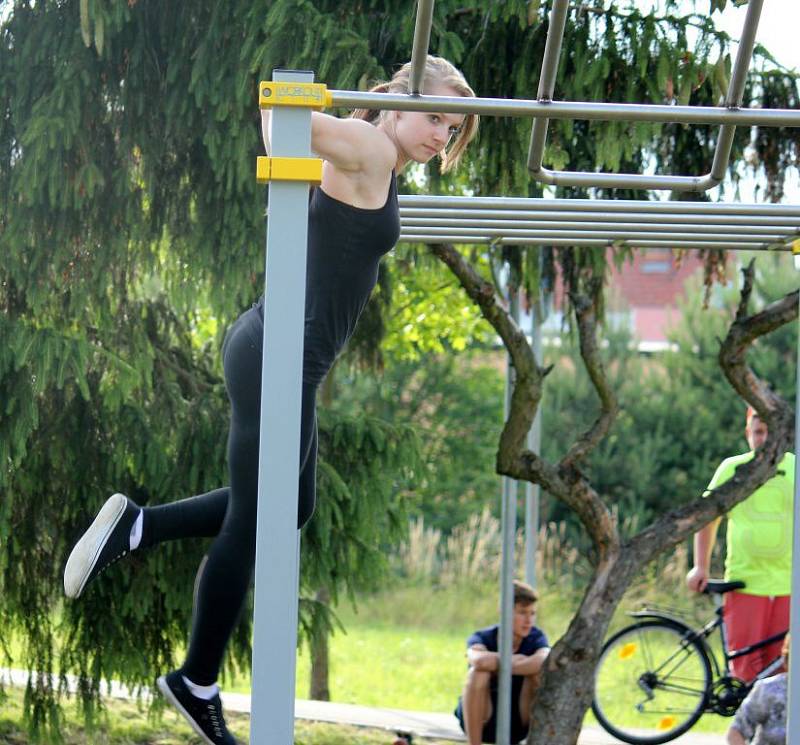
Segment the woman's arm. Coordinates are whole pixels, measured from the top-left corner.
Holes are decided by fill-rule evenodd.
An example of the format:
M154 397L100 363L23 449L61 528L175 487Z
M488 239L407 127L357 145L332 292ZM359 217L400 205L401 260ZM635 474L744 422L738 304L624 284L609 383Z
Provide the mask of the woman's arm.
M374 126L363 120L357 119L342 119L319 112L312 112L311 148L319 156L343 171L357 172L375 169L391 170L397 159L397 152L388 137ZM267 155L271 154L271 109L262 109L262 135Z

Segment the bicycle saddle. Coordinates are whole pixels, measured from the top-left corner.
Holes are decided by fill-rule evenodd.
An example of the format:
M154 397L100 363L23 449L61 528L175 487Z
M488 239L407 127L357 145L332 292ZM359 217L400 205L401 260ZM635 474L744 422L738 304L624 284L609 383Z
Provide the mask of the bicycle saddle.
M733 581L727 582L720 580L709 580L703 592L706 594L723 594L730 591L742 589L746 586L746 583L742 581Z

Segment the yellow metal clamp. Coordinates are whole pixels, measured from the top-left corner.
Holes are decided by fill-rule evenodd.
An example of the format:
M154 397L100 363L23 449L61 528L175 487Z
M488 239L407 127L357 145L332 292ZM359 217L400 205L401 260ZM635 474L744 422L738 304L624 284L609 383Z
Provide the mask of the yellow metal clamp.
M316 158L288 157L274 157L258 156L257 161L257 183L267 183L271 181L303 181L317 185L321 183L322 177L322 159Z
M290 83L284 82L262 81L259 86L259 108L264 109L269 109L275 106L284 106L303 107L321 110L332 105L332 93L328 91L325 84L317 83Z

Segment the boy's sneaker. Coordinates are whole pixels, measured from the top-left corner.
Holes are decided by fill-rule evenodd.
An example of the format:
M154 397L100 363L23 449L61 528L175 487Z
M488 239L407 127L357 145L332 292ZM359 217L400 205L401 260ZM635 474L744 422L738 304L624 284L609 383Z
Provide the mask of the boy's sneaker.
M70 599L79 597L88 583L108 567L130 552L130 537L131 529L141 510L132 500L121 494L115 494L106 501L92 524L76 544L69 557L64 571L64 583L65 593Z
M158 678L157 685L167 699L187 720L195 732L209 745L237 745L237 742L227 729L223 715L221 702L219 694L208 700L194 696L185 684L181 670L177 670Z

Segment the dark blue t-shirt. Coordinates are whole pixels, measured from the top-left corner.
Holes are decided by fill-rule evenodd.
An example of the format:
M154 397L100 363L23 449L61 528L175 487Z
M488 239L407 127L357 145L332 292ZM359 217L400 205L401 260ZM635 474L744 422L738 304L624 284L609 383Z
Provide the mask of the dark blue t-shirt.
M467 648L477 644L485 646L488 651L493 652L498 652L499 625L495 625L475 631L467 640ZM534 626L525 638L523 638L518 648L512 651L513 654L521 654L529 656L535 653L538 649L550 646L543 631Z

